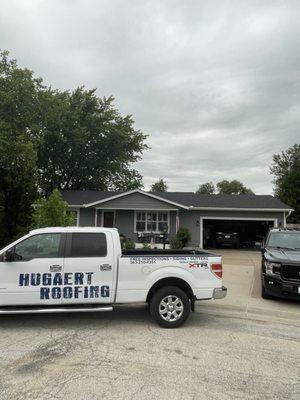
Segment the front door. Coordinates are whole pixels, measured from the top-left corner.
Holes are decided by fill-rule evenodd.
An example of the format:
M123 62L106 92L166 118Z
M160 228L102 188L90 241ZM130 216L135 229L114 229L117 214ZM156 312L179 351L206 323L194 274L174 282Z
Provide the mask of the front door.
M114 251L112 237L110 233L104 233L100 232L96 233L84 232L78 233L68 233L67 238L64 269L64 277L63 304L74 303L80 303L84 304L93 303L111 303L113 298L114 259L113 257Z
M114 211L103 211L103 227L113 228L114 227L114 223L115 215Z
M54 272L59 273L63 271L62 239L63 235L60 233L47 233L43 234L37 234L27 238L13 246L9 251L12 255L11 261L5 261L5 255L0 263L0 306L13 305L36 305L38 304L57 305L61 303L61 288L55 286L53 289L53 280Z

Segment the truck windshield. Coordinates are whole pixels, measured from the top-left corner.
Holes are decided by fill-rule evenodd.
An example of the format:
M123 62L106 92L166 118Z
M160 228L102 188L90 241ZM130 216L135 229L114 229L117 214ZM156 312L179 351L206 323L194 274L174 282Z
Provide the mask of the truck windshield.
M300 231L298 232L271 232L267 241L266 245L269 247L275 247L289 249L293 250L300 249Z

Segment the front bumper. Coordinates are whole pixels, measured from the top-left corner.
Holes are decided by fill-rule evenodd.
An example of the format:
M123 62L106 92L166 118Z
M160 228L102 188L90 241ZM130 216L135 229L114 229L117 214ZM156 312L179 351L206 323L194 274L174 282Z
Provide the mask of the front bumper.
M293 299L300 300L300 295L299 291L300 283L290 282L283 280L279 277L275 277L264 274L263 273L263 278L262 276L263 281L262 283L266 291L269 295L275 296L283 298L288 298Z
M217 245L229 245L233 246L238 244L239 242L239 240L235 238L230 238L232 239L217 239L216 242Z
M226 297L227 293L227 288L223 286L222 288L215 288L213 291L213 299L221 299Z

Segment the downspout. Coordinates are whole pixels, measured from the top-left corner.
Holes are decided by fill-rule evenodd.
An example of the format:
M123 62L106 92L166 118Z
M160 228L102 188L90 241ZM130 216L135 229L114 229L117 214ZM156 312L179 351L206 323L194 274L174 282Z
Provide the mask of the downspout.
M288 217L289 217L292 212L292 210L290 210L289 212L288 210L287 216L285 212L284 213L284 226L286 229L286 221Z
M177 234L179 227L179 210L176 210L176 214L175 229L175 233Z

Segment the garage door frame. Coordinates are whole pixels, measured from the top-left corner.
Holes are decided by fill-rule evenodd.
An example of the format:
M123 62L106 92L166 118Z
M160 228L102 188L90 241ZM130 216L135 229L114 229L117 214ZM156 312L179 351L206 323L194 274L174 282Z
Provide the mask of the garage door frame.
M200 222L200 243L199 247L203 249L203 222L205 219L210 220L229 220L252 221L259 221L272 222L274 223L274 227L278 227L278 218L272 218L252 217L225 217L215 216L217 217L211 216L200 216L199 220Z

